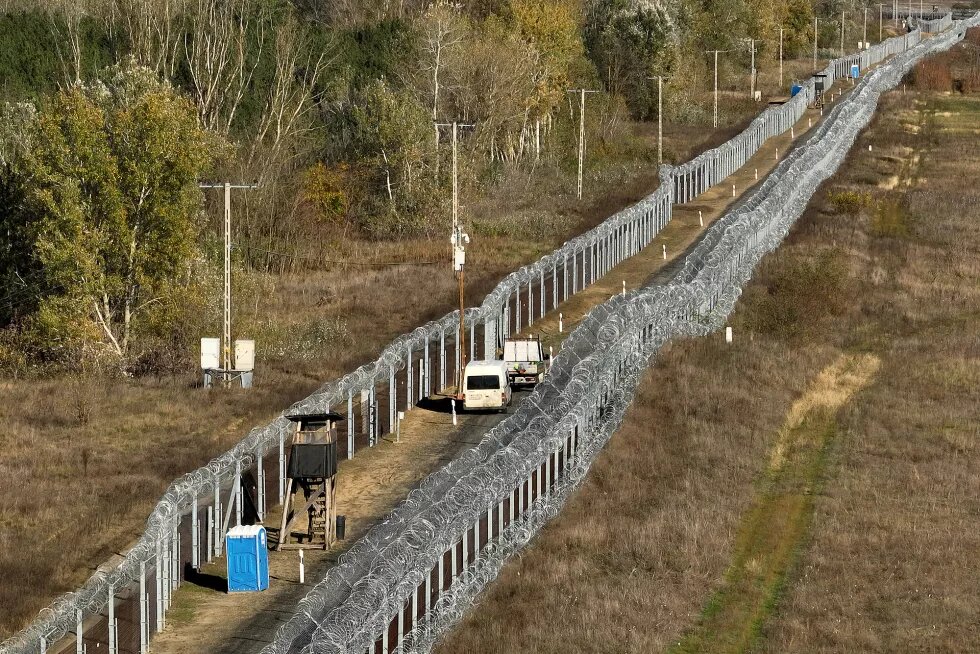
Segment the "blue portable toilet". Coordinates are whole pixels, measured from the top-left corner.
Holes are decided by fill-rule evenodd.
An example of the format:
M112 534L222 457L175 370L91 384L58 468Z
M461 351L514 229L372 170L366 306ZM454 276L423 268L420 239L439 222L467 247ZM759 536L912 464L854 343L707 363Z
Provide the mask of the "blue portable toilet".
M854 80L855 79L859 78L860 68L861 67L857 64L852 64L851 69L851 76Z
M791 97L795 97L797 95L803 90L803 86L799 84L793 84L791 87Z
M264 527L258 525L234 527L227 532L226 540L228 592L250 592L266 590L269 586L269 566L266 533Z

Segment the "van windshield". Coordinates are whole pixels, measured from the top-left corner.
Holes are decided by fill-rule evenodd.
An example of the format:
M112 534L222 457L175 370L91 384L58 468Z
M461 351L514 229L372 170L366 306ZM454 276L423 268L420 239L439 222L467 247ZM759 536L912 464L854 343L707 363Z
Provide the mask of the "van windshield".
M500 378L495 375L476 375L466 377L466 386L468 390L500 390Z

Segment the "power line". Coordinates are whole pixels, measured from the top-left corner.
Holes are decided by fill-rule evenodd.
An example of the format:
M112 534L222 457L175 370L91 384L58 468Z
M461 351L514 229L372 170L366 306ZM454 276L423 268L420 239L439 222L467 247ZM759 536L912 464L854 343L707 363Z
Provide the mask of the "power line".
M266 249L251 245L245 244L235 244L235 247L276 256L314 261L344 266L377 267L420 266L441 265L441 262L434 261L402 262L393 261L379 262L331 259L314 255L308 255L297 253L288 253Z

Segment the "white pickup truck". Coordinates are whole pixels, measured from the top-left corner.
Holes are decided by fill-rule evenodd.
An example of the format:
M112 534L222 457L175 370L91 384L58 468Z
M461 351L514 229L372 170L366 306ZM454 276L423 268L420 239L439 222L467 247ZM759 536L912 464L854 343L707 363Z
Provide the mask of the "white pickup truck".
M535 385L543 380L547 368L548 358L544 353L540 339L536 337L507 339L504 344L503 358L506 364L508 377L512 386L527 385Z

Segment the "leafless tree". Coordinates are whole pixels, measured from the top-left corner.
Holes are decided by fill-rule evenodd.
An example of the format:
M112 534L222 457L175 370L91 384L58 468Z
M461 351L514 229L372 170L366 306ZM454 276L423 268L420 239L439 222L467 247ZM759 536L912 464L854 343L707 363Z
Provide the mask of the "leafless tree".
M316 108L316 87L329 62L328 52L324 51L317 52L295 17L290 15L276 30L276 66L274 78L256 136L250 149L249 164L253 164L261 153L267 164L272 160L286 166L288 159L298 155L294 144L313 130L313 114Z
M112 18L107 23L122 26L131 45L133 55L143 64L156 70L166 77L171 78L175 75L181 50L182 19L186 16L190 0L116 0L111 4Z
M192 4L187 32L184 38L184 48L194 94L203 124L209 129L227 134L230 130L241 102L251 82L265 44L268 19L265 3L255 5L247 0L191 0ZM248 39L255 39L256 53L250 57Z

